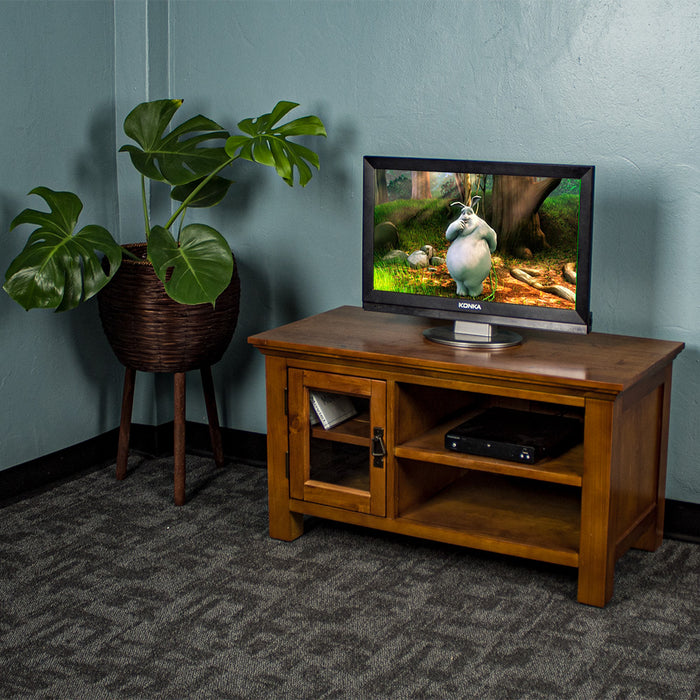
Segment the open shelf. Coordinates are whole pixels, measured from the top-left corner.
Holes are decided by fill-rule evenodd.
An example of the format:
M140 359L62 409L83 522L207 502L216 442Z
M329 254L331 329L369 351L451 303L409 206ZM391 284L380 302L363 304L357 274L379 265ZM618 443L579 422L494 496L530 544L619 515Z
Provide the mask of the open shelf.
M534 464L526 464L450 451L444 447L444 434L465 420L465 415L453 420L430 429L415 438L396 446L395 451L396 457L451 466L461 468L515 476L554 483L580 487L582 483L583 469L583 444L579 444L556 458L542 460Z
M457 533L469 533L470 539L482 539L486 542L500 541L513 547L521 555L570 566L577 566L580 535L580 498L576 489L553 486L549 488L529 481L478 472L465 471L448 485L426 499L399 512L399 518Z

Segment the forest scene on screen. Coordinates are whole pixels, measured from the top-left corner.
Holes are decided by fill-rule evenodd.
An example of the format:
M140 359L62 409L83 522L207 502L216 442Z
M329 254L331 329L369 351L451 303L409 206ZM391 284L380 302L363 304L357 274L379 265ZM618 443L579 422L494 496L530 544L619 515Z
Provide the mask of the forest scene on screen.
M374 290L566 309L575 309L577 249L581 180L544 177L417 171L383 170L375 170Z

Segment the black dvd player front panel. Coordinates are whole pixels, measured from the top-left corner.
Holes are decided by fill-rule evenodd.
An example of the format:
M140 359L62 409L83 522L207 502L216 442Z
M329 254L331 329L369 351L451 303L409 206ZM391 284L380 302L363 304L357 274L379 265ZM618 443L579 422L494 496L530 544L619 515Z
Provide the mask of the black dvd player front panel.
M542 459L555 457L583 440L583 422L575 418L496 407L486 410L452 429L445 436L445 447L450 450L473 455L489 457L528 464L533 464Z

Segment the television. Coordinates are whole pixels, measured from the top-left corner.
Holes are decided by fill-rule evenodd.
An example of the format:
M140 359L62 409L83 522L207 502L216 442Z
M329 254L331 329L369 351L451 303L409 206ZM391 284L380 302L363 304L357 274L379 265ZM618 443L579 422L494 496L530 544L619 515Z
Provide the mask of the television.
M446 320L449 325L436 324L424 332L428 339L457 347L495 349L506 348L523 342L517 329L538 329L585 334L591 330L590 293L594 166L379 156L363 157L363 309L417 315Z

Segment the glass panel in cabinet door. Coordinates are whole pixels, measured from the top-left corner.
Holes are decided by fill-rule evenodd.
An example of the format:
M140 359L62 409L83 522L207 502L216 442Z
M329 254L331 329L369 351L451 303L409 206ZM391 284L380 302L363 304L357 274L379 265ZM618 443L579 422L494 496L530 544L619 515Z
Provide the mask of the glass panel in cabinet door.
M313 395L310 416L311 424L309 454L309 480L357 489L370 492L370 461L368 451L370 443L369 400L365 398L341 395L353 408L354 414L332 428L324 428L320 422L315 422L318 416L313 408Z
M385 383L362 378L303 370L290 370L289 383L290 445L290 491L292 498L361 512L385 515L385 482L383 462L380 469L374 467L372 432L378 428L383 434L385 419Z

